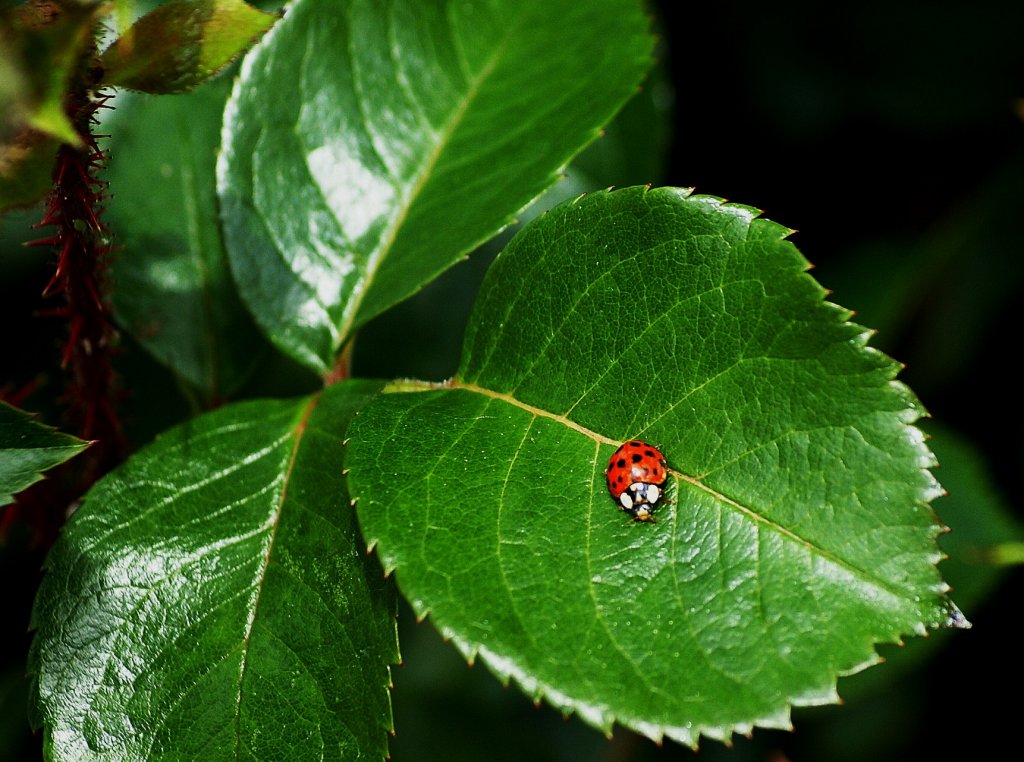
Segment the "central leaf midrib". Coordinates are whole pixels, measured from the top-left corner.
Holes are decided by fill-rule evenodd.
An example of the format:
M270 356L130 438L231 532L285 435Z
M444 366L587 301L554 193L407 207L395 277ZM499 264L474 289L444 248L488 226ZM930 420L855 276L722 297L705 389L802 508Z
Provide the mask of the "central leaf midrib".
M337 331L342 342L346 339L359 314L361 306L380 266L385 261L410 210L430 177L444 150L449 144L456 130L463 120L470 106L477 97L484 82L493 71L507 50L510 41L526 15L524 10L515 22L508 25L506 33L489 58L469 82L463 98L453 111L447 123L440 131L434 148L426 157L415 175L406 199L399 207L392 223L379 245L369 256L363 280L357 288L352 301Z
M235 754L237 760L241 757L241 710L244 684L248 666L248 659L252 634L266 581L267 572L275 544L276 534L280 524L280 515L287 498L288 488L302 440L307 429L309 418L319 402L320 395L314 395L305 406L293 429L295 439L289 459L282 476L282 488L274 512L269 540L262 564L257 575L257 591L246 626L242 642L242 659L239 671L237 695L235 702Z
M911 592L903 589L865 569L859 567L747 506L691 476L670 467L670 472L681 480L705 492L757 524L764 526L790 541L804 547L810 552L864 580L883 591L899 599L905 599L911 596ZM621 442L607 437L568 418L563 414L555 413L529 404L509 395L452 378L443 388L455 390L461 389L505 402L536 416L546 418L572 429L593 440L614 447L620 446ZM437 385L424 383L418 391L437 390ZM417 387L408 382L403 382L402 391L407 391Z

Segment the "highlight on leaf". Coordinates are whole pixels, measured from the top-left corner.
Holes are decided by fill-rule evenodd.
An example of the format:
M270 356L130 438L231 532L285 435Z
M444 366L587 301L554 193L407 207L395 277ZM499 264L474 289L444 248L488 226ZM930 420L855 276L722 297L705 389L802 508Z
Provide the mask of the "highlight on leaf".
M33 608L34 637L29 666L34 721L62 758L146 759L160 753L189 760L209 756L262 759L383 758L391 725L389 664L397 660L394 592L361 542L344 486L342 434L353 411L380 387L376 382L354 381L294 400L257 400L226 406L172 429L95 485L47 558L47 573Z
M284 352L325 378L342 346L368 321L413 294L514 221L517 213L559 180L569 160L599 136L599 130L635 92L651 62L650 21L637 0L592 0L586 3L504 1L473 3L400 0L384 5L367 0L296 2L268 39L247 58L225 116L218 185L226 246L240 294L266 335ZM592 39L603 40L599 56L595 54Z

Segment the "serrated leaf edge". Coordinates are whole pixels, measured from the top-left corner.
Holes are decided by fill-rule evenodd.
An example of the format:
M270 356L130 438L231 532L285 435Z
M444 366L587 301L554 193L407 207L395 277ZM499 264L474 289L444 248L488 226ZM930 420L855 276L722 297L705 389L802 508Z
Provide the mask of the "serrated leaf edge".
M851 675L884 661L875 648L882 643L902 643L902 635L926 636L930 627L970 628L970 624L951 600L944 598L947 618L941 622L918 621L912 632L896 634L893 638L868 639L863 650L870 653L863 661L842 670L834 669L827 691L813 690L787 698L779 711L742 723L733 723L719 727L670 726L612 713L597 705L579 701L531 676L512 660L502 657L480 644L472 644L447 625L436 623L443 637L453 643L470 665L478 658L506 685L513 679L535 701L544 700L559 710L577 714L583 721L609 735L616 721L660 744L665 737L696 749L702 736L729 744L733 734L750 735L755 727L792 730L791 707L839 703L838 677ZM829 318L846 324L856 331L849 340L865 356L885 365L889 374L888 388L906 405L894 413L919 455L919 468L929 478L914 503L930 513L934 552L927 557L934 567L943 557L936 538L946 530L930 503L945 492L930 470L939 463L926 444L926 435L915 423L929 414L909 387L895 378L904 366L868 343L876 332L850 320L853 312L826 299L828 292L810 276L811 263L794 247L804 267L793 276L811 278L820 293L819 307L831 313ZM597 441L617 447L619 442L594 432L559 414L555 414L503 394L452 378L439 384L404 379L385 386L382 393L401 393L460 389L500 399L536 415L558 421ZM757 227L775 231L781 242L797 231L761 216L762 210L715 196L694 193L694 188L644 187L644 193L663 192L674 194L680 199L705 204L745 219L750 229ZM821 554L824 558L861 577L869 573L851 566L804 539L691 477L669 468L676 477L708 493L757 522ZM394 559L380 552L380 537L366 538L368 547L376 550L387 575L400 571ZM425 602L407 598L420 622L432 614ZM575 206L588 195L611 194L627 189L609 189L581 195L562 203ZM868 576L868 581L891 594L908 594ZM949 589L939 576L932 592L942 598Z

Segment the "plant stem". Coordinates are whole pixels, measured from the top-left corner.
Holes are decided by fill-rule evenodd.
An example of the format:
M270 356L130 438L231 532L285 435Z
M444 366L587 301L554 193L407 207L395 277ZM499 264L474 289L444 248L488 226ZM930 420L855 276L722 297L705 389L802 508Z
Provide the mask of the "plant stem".
M80 472L79 485L83 491L124 457L126 445L116 406L119 396L119 384L110 358L117 345L117 333L110 321L106 292L106 275L112 249L107 228L102 221L108 185L97 177L107 160L93 133L97 109L104 107L110 97L96 92L99 70L94 63L96 50L92 44L64 104L82 142L82 149L64 143L58 151L46 213L38 226L56 228L54 235L29 244L52 247L57 256L56 269L43 295L63 297L63 304L47 313L67 320L68 332L61 363L68 376L64 399L69 426L77 436L95 443L74 463Z

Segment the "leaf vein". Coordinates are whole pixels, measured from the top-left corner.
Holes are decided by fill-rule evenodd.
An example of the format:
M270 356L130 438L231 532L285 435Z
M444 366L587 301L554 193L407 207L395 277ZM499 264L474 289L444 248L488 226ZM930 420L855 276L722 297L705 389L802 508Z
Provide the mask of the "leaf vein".
M182 486L172 483L142 479L137 481L123 484L123 492L150 486L169 487L173 489L173 493L147 507L145 510L131 514L127 520L113 525L105 532L97 536L93 542L83 546L80 555L85 555L108 540L114 534L129 527L168 505L172 504L185 495L195 492L230 476L274 451L288 437L282 437L266 446L247 455L242 459L191 483Z
M524 433L514 453L510 459L502 484L495 523L496 540L495 553L495 558L500 576L508 595L511 610L522 630L532 646L536 648L538 644L531 628L527 626L519 609L517 601L507 576L502 555L502 524L504 513L505 497L516 462L528 437L537 419L534 415L528 425L524 427Z
M257 593L246 624L243 642L243 656L239 671L236 693L235 732L235 759L241 758L241 720L242 690L247 671L250 639L255 622L280 520L280 515L287 497L288 484L294 469L300 446L303 440L308 420L319 401L318 395L311 398L302 412L301 416L289 433L295 438L289 461L284 471L283 487L281 491L276 510L272 519L273 524L259 576L260 581L257 587Z
M520 16L520 21L508 24L504 38L494 45L493 51L474 76L468 78L468 87L462 99L452 111L448 121L437 133L437 140L432 150L428 152L415 173L405 197L395 210L391 223L382 237L380 245L368 255L362 286L354 292L345 321L338 329L338 336L347 336L358 316L360 307L368 292L380 266L390 252L400 230L412 207L441 158L445 148L450 144L454 134L466 115L471 105L477 98L485 81L493 72L506 53L514 32L522 22Z
M825 560L848 571L897 599L907 593L894 584L865 569L856 566L821 546L763 515L705 483L698 478L681 472L670 465L670 471L682 481L710 495L757 524L763 525ZM462 389L511 404L540 417L544 417L562 424L596 441L617 447L619 442L587 428L563 415L550 412L521 401L510 395L458 380L451 380L448 388Z
M591 490L590 509L587 514L588 518L587 522L585 551L587 586L594 609L594 619L604 631L610 642L615 649L631 667L642 685L646 686L651 695L659 695L669 700L673 699L665 690L651 682L628 649L618 639L606 621L602 607L598 600L594 587L592 557L591 553L592 523L590 519L594 511L593 496L594 490ZM599 445L596 445L592 474L592 481L601 481L596 475L600 466Z

